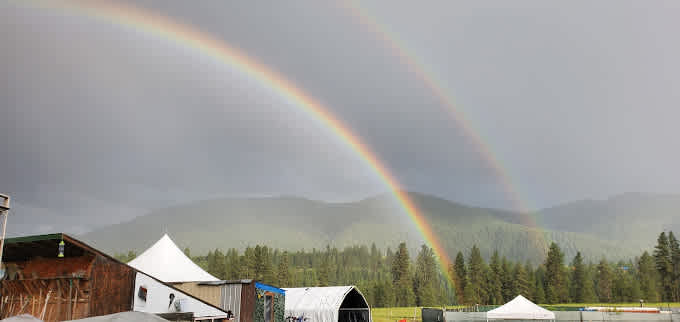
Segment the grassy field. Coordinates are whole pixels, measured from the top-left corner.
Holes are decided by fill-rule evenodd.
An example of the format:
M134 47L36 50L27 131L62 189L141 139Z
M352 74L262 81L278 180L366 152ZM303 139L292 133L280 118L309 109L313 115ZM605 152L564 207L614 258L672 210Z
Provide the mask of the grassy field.
M414 316L416 321L421 321L421 307L393 307L391 308L373 308L371 309L373 321L376 322L385 322L389 321L392 322L404 319L408 321L414 321ZM449 306L446 308L456 308L460 306Z
M371 308L373 322L394 322L403 319L405 319L410 322L415 321L421 321L421 307L395 307L391 308ZM576 308L592 306L623 307L638 307L640 303L610 303L606 304L598 303L570 303L566 304L540 305L551 310L558 310L561 308ZM667 307L676 308L680 308L680 303L645 303L645 307L658 307L663 308ZM458 308L461 306L449 306L448 309Z

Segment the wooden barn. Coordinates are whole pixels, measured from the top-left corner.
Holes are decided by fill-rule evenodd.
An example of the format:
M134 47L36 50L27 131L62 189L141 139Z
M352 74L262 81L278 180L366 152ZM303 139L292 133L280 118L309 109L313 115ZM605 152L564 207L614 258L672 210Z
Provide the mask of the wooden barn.
M190 313L194 321L223 321L226 317L226 313L215 306L203 301L111 257L70 236L61 234L55 234L10 238L5 241L2 278L0 282L0 319L27 313L46 321L58 321L76 319L128 311L137 311L163 315L170 314Z

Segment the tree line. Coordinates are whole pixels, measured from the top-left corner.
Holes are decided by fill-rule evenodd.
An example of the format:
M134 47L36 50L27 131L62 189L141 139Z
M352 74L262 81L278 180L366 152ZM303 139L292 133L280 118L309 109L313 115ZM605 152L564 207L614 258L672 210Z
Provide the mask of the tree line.
M460 251L446 271L440 270L433 249L423 244L413 259L405 243L400 243L394 251L390 248L382 252L375 246L353 246L339 249L327 245L325 249L302 250L290 252L259 245L248 247L242 252L234 248L225 251L216 249L205 255L193 256L188 248L183 251L207 272L223 280L253 279L281 287L325 286L332 285L357 285L372 307L415 306L436 306L456 304L500 305L520 294L537 303L604 303L637 301L641 299L647 302L680 302L680 246L672 232L662 232L652 253L645 251L638 257L627 261L609 262L603 257L598 263L586 262L579 252L567 263L559 246L555 242L550 245L544 262L534 267L529 263L514 262L495 253L486 262L477 246L473 246L465 256ZM137 253L116 254L121 261L131 261Z
M528 263L515 263L499 256L497 252L492 255L487 266L476 245L471 248L467 261L460 251L457 255L454 262L449 269L449 273L455 281L457 302L463 304L502 304L521 294L534 302L550 304L561 303L609 303L634 302L641 300L648 302L680 302L680 245L672 232L662 232L651 255L646 250L640 256L628 261L608 262L604 257L597 263L586 263L579 251L569 263L565 263L564 254L556 243L551 243L544 262L534 268Z

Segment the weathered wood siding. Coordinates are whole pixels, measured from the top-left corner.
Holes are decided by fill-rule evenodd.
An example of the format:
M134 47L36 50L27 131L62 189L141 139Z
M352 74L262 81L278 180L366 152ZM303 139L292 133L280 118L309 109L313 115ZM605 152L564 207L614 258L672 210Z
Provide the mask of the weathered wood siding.
M221 285L201 285L195 282L190 282L188 283L181 283L171 284L176 288L181 290L208 303L221 308Z
M37 258L23 262L10 262L5 264L13 271L8 278L0 282L0 319L21 314L27 313L47 321L60 321L70 319L83 318L89 316L91 281L91 273L94 262L94 256L81 256L70 258Z
M256 292L255 283L253 282L248 284L242 284L241 299L240 322L254 322L254 318L256 298Z
M130 267L114 261L100 255L96 255L92 271L90 314L92 316L97 316L132 310L133 298L133 292L135 277L135 271Z

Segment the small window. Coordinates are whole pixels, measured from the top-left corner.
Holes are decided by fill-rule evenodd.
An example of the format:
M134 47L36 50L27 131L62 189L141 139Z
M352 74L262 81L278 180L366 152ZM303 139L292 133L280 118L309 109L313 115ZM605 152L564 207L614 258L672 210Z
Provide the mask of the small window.
M138 296L141 300L146 301L147 297L147 288L143 286L140 286L138 292Z

